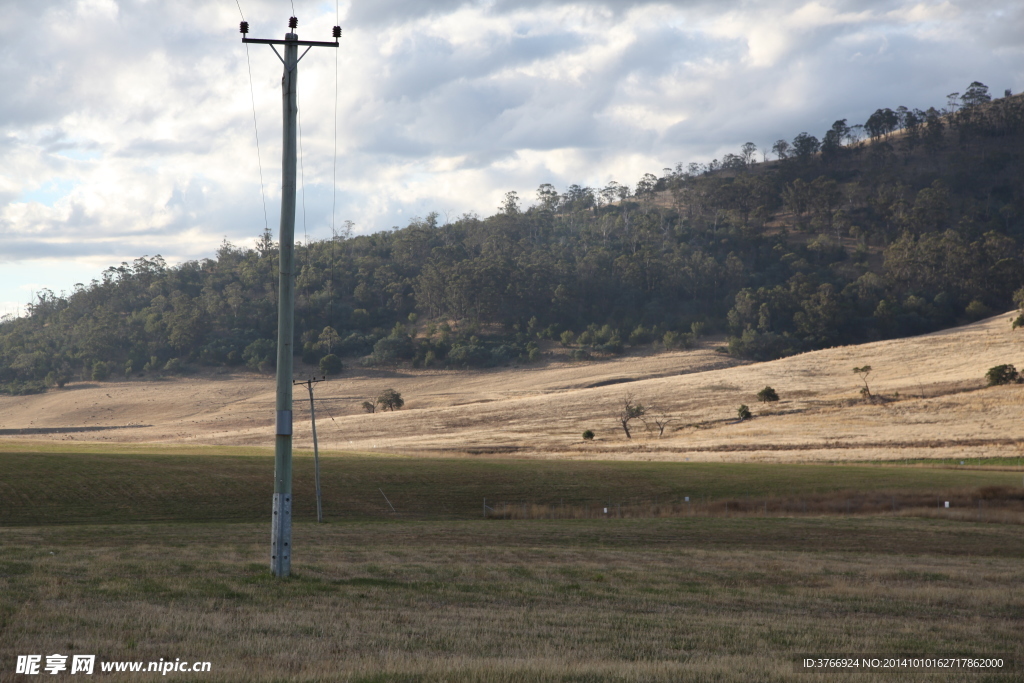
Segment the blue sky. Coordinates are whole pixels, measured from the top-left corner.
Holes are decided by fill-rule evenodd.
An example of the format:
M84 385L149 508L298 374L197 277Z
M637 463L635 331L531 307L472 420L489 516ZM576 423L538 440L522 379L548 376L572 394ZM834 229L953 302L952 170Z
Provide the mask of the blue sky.
M338 15L345 32L340 50L314 49L299 66L303 193L299 195L297 234L322 239L350 219L357 233L383 230L436 210L443 217L494 213L506 191L515 190L530 204L539 184L604 186L610 180L632 184L644 173L735 152L748 140L763 148L804 131L820 136L837 118L861 124L875 108L943 106L947 94L980 79L996 94L1024 89L1024 7L1008 0L724 0L645 1L379 0L332 3L294 0L301 39L327 40ZM256 37L282 37L291 1L39 0L6 4L0 37L0 272L0 315L17 314L37 290L70 291L76 282L87 284L108 266L159 252L171 263L211 256L222 239L249 246L267 224L277 232L280 191L280 63L267 46L241 45L239 4ZM253 124L253 99L261 146L258 159ZM266 218L260 188L261 162Z

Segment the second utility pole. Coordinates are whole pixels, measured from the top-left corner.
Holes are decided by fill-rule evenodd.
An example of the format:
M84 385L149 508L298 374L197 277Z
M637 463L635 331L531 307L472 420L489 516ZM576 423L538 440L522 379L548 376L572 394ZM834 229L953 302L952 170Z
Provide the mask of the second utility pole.
M279 245L280 255L279 278L275 460L271 545L271 570L274 575L282 578L290 575L292 498L292 397L294 318L294 240L296 173L297 87L297 64L312 46L338 47L341 30L337 25L333 30L334 42L299 41L295 31L298 21L296 17L289 17L289 30L284 40L250 39L246 37L249 27L244 20L239 27L245 43L270 44L285 67L282 80L283 114L282 175L282 191ZM302 56L297 55L299 45L309 46ZM274 45L284 45L284 58L280 55Z
M309 393L311 420L312 434L314 449L314 464L317 513L317 519L318 523L323 523L322 505L320 481L320 472L318 452L318 443L315 418L315 411L313 391L313 384L327 380L325 376L320 380L311 378L304 382L294 382L293 385L305 385Z

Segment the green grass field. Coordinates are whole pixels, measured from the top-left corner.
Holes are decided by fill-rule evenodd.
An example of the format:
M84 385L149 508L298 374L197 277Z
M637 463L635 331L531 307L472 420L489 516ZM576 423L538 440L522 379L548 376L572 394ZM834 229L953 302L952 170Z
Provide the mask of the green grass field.
M799 502L812 503L809 511L823 511L822 500L830 499L836 512L847 511L846 501L856 502L849 510L855 512L866 494L896 498L899 508L933 505L938 498L967 502L979 488L998 487L1021 490L1024 472L1008 468L907 467L903 466L672 463L414 458L355 455L322 457L321 470L325 518L333 521L391 516L381 489L400 516L427 519L469 519L481 516L485 497L492 506L542 505L556 512L563 506L579 512L620 505L632 509L672 506L678 512L724 510L723 501L733 501L729 510L756 510L767 501L770 511L788 500L787 512L799 510ZM0 525L146 522L260 521L269 518L273 471L273 456L72 452L0 452ZM299 455L294 462L295 519L315 519L313 458ZM680 507L686 496L691 497L691 508Z
M102 674L112 680L498 682L905 680L1019 681L1024 660L1024 536L1020 524L932 509L860 514L760 514L761 501L848 500L884 494L909 501L1021 490L1021 472L1004 464L963 467L626 463L337 456L322 459L327 524L315 524L311 457L296 458L296 518L291 579L277 581L268 575L271 456L164 450L155 454L53 451L0 453L0 680L33 680L12 674L17 654L96 654L109 661L189 658L213 663L208 674ZM1003 673L797 674L792 661L800 654L1004 654L1017 668ZM558 512L558 502L594 513L605 503L640 501L648 516L566 519L480 518L483 498L526 502ZM675 502L687 495L710 500L704 514L689 514ZM377 489L382 488L400 512L392 514Z

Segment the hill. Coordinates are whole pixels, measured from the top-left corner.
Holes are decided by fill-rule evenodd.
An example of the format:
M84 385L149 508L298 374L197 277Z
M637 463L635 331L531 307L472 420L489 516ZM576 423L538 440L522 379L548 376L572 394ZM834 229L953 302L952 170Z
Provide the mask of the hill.
M988 368L1009 362L1024 368L1024 350L1004 314L975 324L916 337L826 349L759 364L738 360L713 350L709 342L694 350L626 355L601 362L573 362L567 352L552 344L544 364L505 369L460 370L360 368L316 388L320 448L337 451L461 455L510 455L541 458L742 461L880 460L934 458L1021 457L1024 444L1017 431L1024 386L984 387ZM275 385L271 376L227 372L184 378L85 383L41 395L0 398L0 433L9 442L64 440L102 442L270 446ZM627 440L616 418L627 395L648 408L647 417L668 416L671 420L660 438L652 421L650 431L634 420L633 438ZM398 389L407 402L401 411L365 414L360 405L386 388ZM296 388L296 446L311 449L306 394ZM866 365L874 369L867 379L875 401L868 402L860 395L861 379L851 369ZM767 384L777 389L781 401L760 405L755 394ZM739 404L750 406L755 418L740 423L736 416ZM580 439L585 428L597 433L593 442Z
M613 183L604 188L539 186L535 205L525 209L512 191L498 213L484 219L469 215L442 224L437 213L413 220L403 229L352 237L349 229L331 239L299 245L295 346L310 365L332 354L364 367L468 368L501 366L538 359L540 344L557 341L572 349L577 360L612 357L626 350L688 348L702 332L728 335L729 352L736 358L763 360L819 348L918 334L980 319L1024 301L1024 96L991 99L984 85L975 83L943 112L880 109L861 127L838 120L820 141L806 132L774 145L778 160L757 163L752 142L727 159L645 175L634 188ZM224 243L213 258L169 267L159 255L121 264L68 295L42 291L27 317L0 320L0 392L25 395L70 382L173 375L200 367L268 369L274 365L276 344L277 246L266 232L251 249Z

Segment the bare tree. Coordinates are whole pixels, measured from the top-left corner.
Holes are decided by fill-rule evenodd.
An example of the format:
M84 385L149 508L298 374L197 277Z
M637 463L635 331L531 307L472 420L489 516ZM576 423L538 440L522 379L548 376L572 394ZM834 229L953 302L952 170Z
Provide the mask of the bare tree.
M647 429L651 430L651 423L658 429L658 439L662 438L664 431L668 425L678 421L678 418L662 410L655 412L653 409L645 413L645 416L641 417Z
M859 375L864 384L864 387L860 393L869 399L872 397L867 381L867 377L872 372L872 368L869 364L862 367L855 367L853 370L854 373Z
M642 404L635 402L632 392L627 392L622 401L620 410L618 415L618 419L623 429L627 439L631 439L631 433L629 427L629 422L634 419L642 418L646 413L646 409Z

